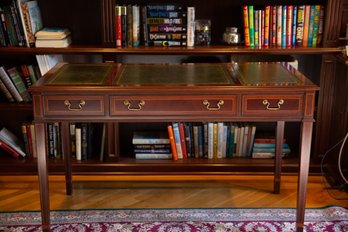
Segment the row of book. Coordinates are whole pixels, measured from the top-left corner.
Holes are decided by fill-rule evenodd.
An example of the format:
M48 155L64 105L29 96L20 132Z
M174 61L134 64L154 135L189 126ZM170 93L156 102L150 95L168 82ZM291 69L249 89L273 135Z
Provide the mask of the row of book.
M27 89L38 80L41 76L37 65L30 65L24 64L16 66L0 66L0 90L1 92L9 102L29 102L32 100L30 95Z
M268 5L262 9L258 9L252 5L243 6L243 21L245 42L245 46L258 48L267 47L280 47L284 48L297 47L315 47L321 44L323 31L324 13L324 6L320 5L276 5L272 6Z
M194 31L195 9L194 7L189 7L177 4L149 4L144 6L132 5L115 5L115 12L116 38L116 47L138 47L141 42L141 35L145 46L194 46ZM143 33L141 34L141 29Z
M255 138L256 130L256 126L245 123L204 122L202 123L189 123L175 122L168 125L167 132L159 131L138 131L134 133L132 142L134 147L135 158L140 159L172 159L174 160L192 158L202 158L215 159L241 157L248 158L272 158L275 154L275 139L265 138ZM283 156L288 155L291 151L288 144L284 143L282 148Z
M10 0L8 1L2 1L0 8L1 25L0 26L0 46L7 47L18 47L16 46L25 47L35 47L35 33L43 27L40 9L36 0Z
M70 128L71 155L74 159L79 160L89 160L99 154L100 161L103 161L104 157L105 133L106 128L104 123L70 123ZM47 149L48 157L52 159L62 158L62 148L61 139L62 141L61 128L60 123L57 122L53 123L47 123Z

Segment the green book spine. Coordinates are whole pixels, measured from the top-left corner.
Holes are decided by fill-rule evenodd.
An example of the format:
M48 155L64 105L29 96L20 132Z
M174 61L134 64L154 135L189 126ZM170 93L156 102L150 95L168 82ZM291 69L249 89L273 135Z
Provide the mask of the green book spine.
M248 5L248 9L249 15L248 13L249 19L249 33L250 43L250 47L254 47L255 43L254 42L255 39L254 34L255 27L254 29L254 6L250 5L249 7Z

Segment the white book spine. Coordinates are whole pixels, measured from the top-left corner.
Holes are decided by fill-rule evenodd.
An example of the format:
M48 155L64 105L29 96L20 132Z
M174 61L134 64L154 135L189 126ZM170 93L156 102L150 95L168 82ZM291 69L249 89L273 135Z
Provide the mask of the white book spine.
M195 27L195 7L187 7L187 46L194 46Z
M76 142L75 140L76 144L76 160L81 160L82 153L81 150L81 128L76 128L75 134L76 138L75 137Z
M213 151L214 153L213 149L214 145L213 140L214 140L213 136L214 132L214 124L213 122L209 122L208 125L208 159L213 159Z

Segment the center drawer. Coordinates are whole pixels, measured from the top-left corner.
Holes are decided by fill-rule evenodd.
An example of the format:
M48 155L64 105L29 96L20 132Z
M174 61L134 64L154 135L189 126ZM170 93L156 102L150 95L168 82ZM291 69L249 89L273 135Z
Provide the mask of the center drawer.
M112 116L125 115L177 115L212 114L223 115L221 114L236 115L236 96L226 96L222 97L218 96L146 96L111 96L110 101L110 113Z

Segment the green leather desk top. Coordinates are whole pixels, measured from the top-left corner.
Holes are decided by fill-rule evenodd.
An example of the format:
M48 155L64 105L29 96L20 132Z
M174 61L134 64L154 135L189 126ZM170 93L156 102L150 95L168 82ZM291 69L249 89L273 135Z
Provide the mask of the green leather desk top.
M313 83L306 78L302 74L287 63L269 62L254 62L250 63L247 62L243 63L208 63L186 64L114 64L110 63L96 64L65 64L60 68L48 79L44 85L68 85L73 86L86 85L101 86L105 85L110 86L213 86L280 86L284 85L289 86L313 85Z

